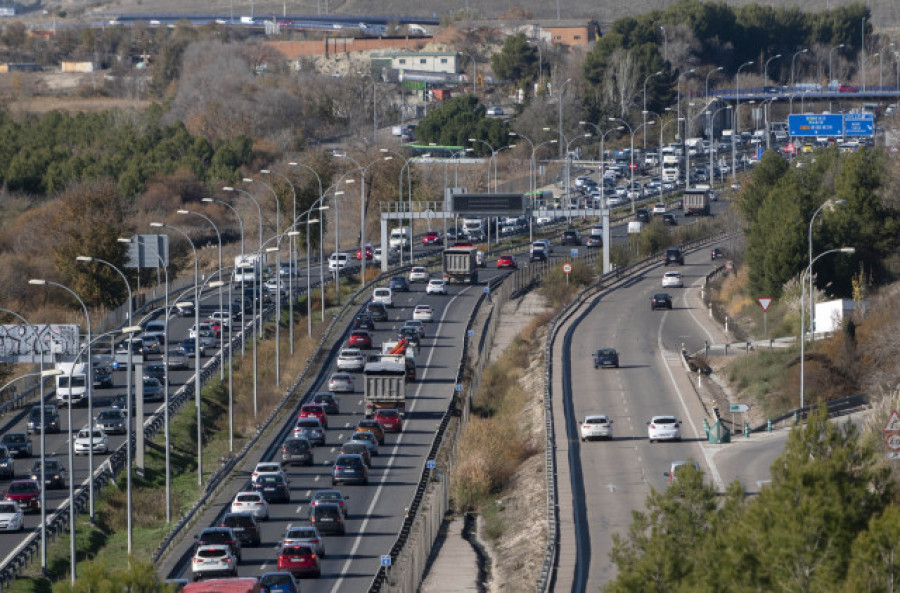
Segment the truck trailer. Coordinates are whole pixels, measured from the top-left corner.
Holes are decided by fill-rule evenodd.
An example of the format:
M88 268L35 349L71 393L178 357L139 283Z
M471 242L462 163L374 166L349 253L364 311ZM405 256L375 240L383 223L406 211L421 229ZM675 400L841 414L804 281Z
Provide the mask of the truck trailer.
M366 418L373 418L378 409L391 408L399 410L401 415L405 414L406 382L406 366L404 360L397 358L387 358L367 363L364 368L364 405Z
M683 207L685 216L699 215L706 216L710 215L711 189L707 186L697 186L685 190L683 196Z
M459 246L446 249L443 254L443 279L449 283L465 283L474 284L478 282L478 266L477 255L478 249L474 246Z

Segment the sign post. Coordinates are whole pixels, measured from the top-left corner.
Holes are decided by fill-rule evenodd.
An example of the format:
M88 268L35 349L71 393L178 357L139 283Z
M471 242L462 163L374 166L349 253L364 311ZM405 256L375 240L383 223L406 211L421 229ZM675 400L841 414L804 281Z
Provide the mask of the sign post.
M764 312L764 335L767 339L768 336L767 329L767 311L771 304L773 300L771 297L761 297L756 300Z
M566 276L566 281L568 287L569 284L569 275L572 271L572 267L570 263L565 263L562 268Z
M729 409L730 413L732 413L732 426L735 426L734 418L734 414L737 413L745 414L749 409L749 405L739 404L730 404Z

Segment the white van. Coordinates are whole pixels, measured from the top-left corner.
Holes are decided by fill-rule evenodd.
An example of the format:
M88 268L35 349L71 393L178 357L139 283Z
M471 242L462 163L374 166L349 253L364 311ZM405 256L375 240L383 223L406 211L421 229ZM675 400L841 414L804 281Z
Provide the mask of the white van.
M409 248L411 241L408 227L399 227L391 230L389 241L389 247L395 250L403 248Z
M386 307L391 308L393 307L393 296L391 288L377 288L373 291L372 302L384 304Z
M350 258L349 253L332 253L329 258L329 271L338 271L344 268L349 264Z
M56 400L57 406L67 405L71 401L74 406L86 400L87 390L87 365L80 363L70 363L62 362L57 364L57 369L62 373L56 376Z

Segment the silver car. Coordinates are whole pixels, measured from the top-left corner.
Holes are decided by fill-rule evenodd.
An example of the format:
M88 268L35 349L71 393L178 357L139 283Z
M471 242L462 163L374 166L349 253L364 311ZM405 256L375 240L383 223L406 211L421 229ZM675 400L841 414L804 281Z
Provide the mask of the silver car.
M126 413L122 409L114 408L110 408L101 411L95 418L95 426L99 428L108 434L125 434L127 429L127 425L126 421L127 417Z
M323 446L325 443L325 432L319 419L314 417L305 417L297 420L293 430L293 437L303 437L307 439L312 446Z
M74 454L88 454L93 447L93 453L100 453L105 454L109 452L108 443L108 437L102 429L95 427L91 429L85 428L79 431L74 443Z
M167 362L169 370L184 370L188 368L189 361L188 357L183 350L177 349L170 349L167 353Z
M312 525L289 526L281 542L282 548L292 545L306 545L312 547L320 557L325 557L325 547L324 540L319 533L316 527Z
M337 369L341 371L346 371L355 372L362 371L365 365L365 358L360 349L354 348L346 348L341 350L336 363Z
M333 373L329 381L329 392L336 393L342 392L347 393L353 392L355 388L353 378L349 373Z
M369 448L369 452L372 457L379 455L378 444L378 439L373 433L366 431L358 431L360 432L355 432L349 437L349 441L356 442L360 442L364 444Z

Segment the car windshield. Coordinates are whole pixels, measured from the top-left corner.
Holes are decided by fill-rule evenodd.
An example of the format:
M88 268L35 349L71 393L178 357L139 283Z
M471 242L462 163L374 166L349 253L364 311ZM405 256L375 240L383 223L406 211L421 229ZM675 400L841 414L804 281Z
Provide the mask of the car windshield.
M674 418L670 417L666 417L662 418L656 418L654 421L655 424L674 424L678 421Z
M379 418L396 418L398 414L394 411L382 411L377 414L378 419Z
M17 510L15 504L11 503L0 503L0 514L8 514L15 513Z
M237 500L240 502L257 502L261 500L259 495L253 494L241 494L243 495L238 495Z
M20 493L36 491L37 487L35 483L29 482L19 482L11 484L9 488L9 492L14 493Z
M51 472L58 471L60 467L59 462L54 460L46 460L46 467L45 471ZM41 467L41 461L37 461L33 464L32 471L40 471Z
M103 411L98 415L98 419L104 419L102 420L110 419L114 419L121 418L121 413L114 411L110 410L108 411Z
M222 557L227 555L227 550L218 548L203 548L198 551L197 554L199 557L208 558L213 558Z
M233 515L225 518L224 524L229 527L253 527L253 519L248 515Z
M265 575L260 581L261 586L285 585L292 585L293 581L291 576L287 574L274 574L270 575Z
M325 491L316 493L314 500L339 500L343 497L339 492L335 491Z
M345 456L341 456L336 460L336 465L351 467L356 467L360 465L361 460L356 457Z
M25 435L19 434L8 434L3 436L3 443L18 444L25 443L26 439Z
M305 451L309 449L308 443L304 440L293 440L285 443L285 447L287 451L292 452L300 452Z
M604 417L592 417L594 418L590 418L586 419L585 423L590 424L603 424L608 423L607 419Z
M296 546L285 547L282 551L282 555L299 556L309 555L313 554L312 553L309 547Z

